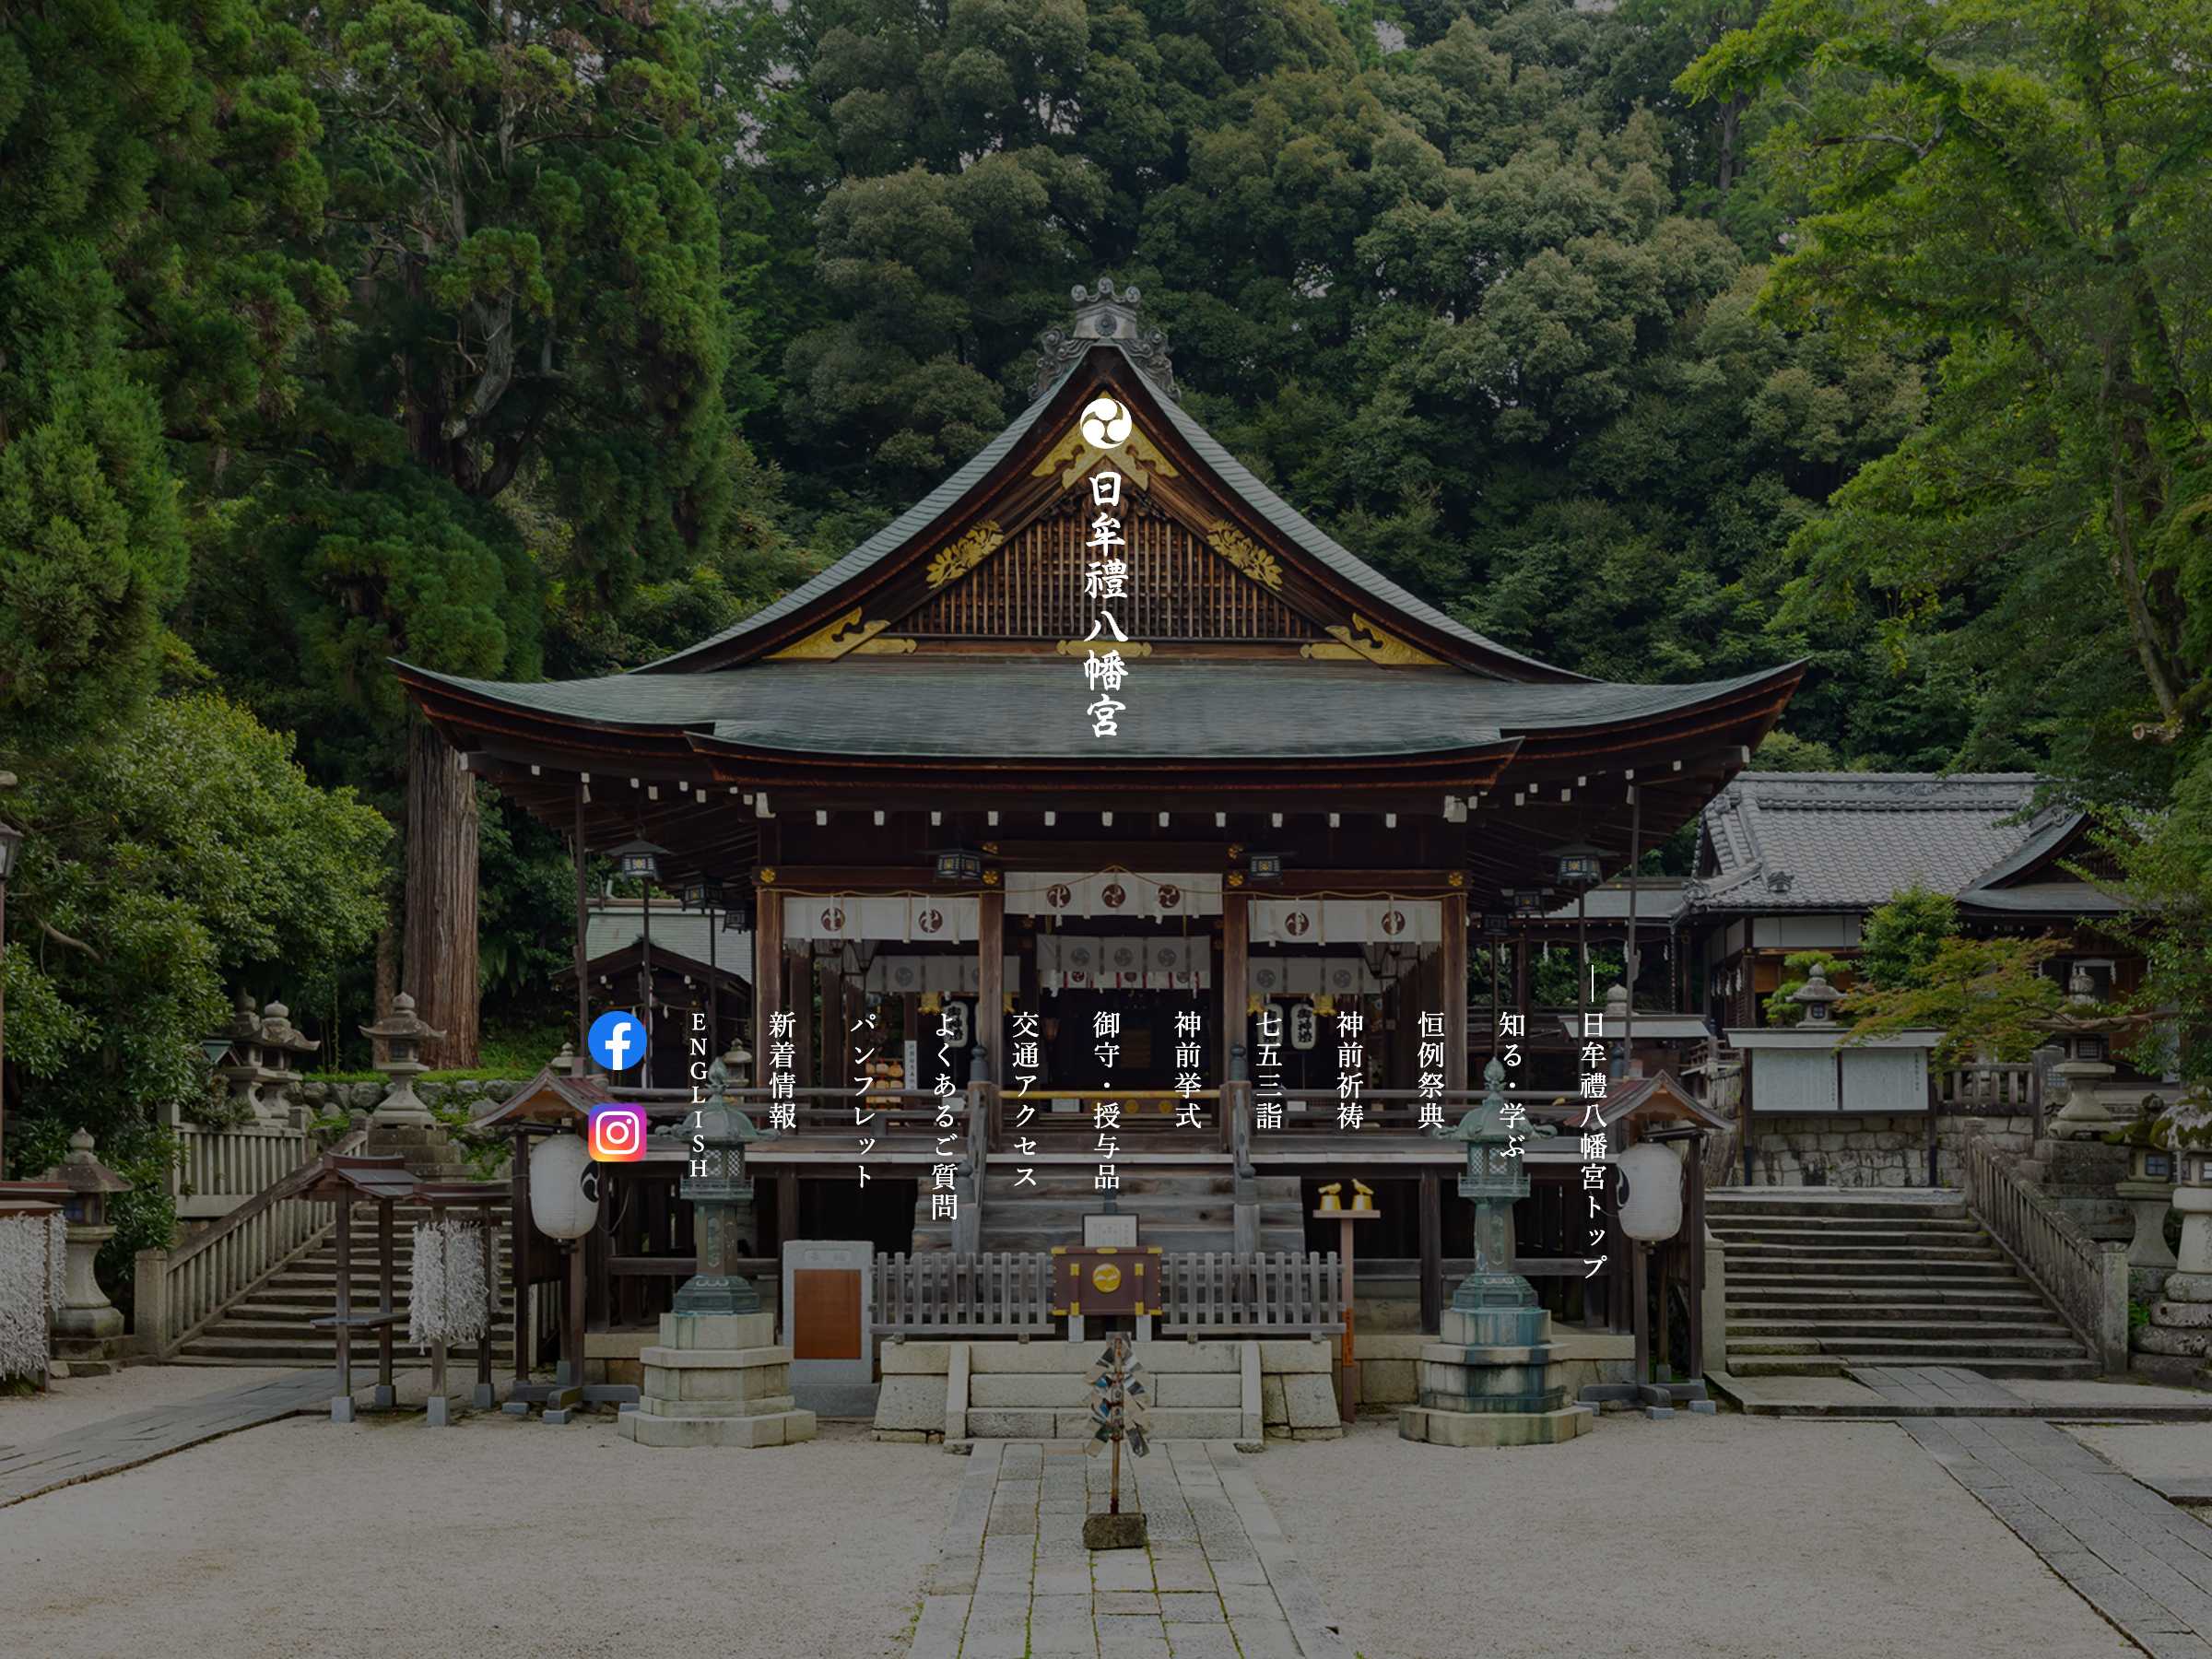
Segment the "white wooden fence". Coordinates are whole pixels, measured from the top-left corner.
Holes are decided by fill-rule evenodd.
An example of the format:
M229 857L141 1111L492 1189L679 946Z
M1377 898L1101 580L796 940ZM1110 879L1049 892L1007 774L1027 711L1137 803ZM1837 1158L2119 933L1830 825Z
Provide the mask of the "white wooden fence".
M2018 1172L2013 1161L1978 1135L1968 1138L1963 1161L1963 1190L1968 1208L2051 1301L2108 1373L2124 1372L2128 1364L2128 1272L2124 1243L2094 1241Z
M319 1156L324 1148L311 1136L301 1135L290 1165L272 1171L258 1192L247 1195L191 1237L168 1250L151 1249L138 1251L135 1263L132 1351L157 1357L166 1356L245 1289L309 1244L335 1224L335 1206L326 1203L272 1202L267 1190L279 1179ZM330 1147L331 1151L355 1151L366 1139L367 1131L355 1131Z
M205 1126L187 1118L173 1104L165 1109L164 1124L177 1139L179 1154L170 1172L170 1189L181 1221L201 1221L225 1217L312 1156L310 1132L288 1122L258 1123L225 1127Z
M872 1328L877 1335L1016 1336L1052 1335L1052 1257L1043 1253L942 1253L877 1254L872 1276ZM1334 1333L1342 1330L1343 1275L1338 1256L1291 1253L1187 1253L1162 1255L1160 1330L1168 1335Z

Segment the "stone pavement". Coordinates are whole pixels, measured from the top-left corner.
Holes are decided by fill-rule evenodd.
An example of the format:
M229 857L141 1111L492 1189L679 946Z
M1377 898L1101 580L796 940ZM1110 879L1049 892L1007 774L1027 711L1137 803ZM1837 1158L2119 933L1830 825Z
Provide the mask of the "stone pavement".
M1716 1393L1741 1411L1756 1416L1880 1419L1935 1417L2006 1417L2069 1420L2090 1419L2147 1423L2212 1421L2212 1391L2125 1381L2018 1379L1998 1382L1971 1369L1952 1366L1853 1366L1846 1377L1744 1377L1724 1372L1708 1377Z
M1085 1456L1078 1442L977 1441L932 1569L909 1659L1347 1659L1348 1650L1328 1624L1317 1592L1230 1441L1155 1441L1150 1457L1123 1461L1123 1505L1141 1507L1147 1516L1149 1548L1092 1553L1080 1541L1084 1515L1107 1507L1108 1455Z
M2164 1500L2050 1423L2013 1418L1912 1418L1899 1425L2115 1627L2156 1659L2212 1659L2212 1527Z
M285 1377L112 1418L42 1441L0 1448L0 1507L6 1507L56 1488L119 1472L228 1434L290 1416L324 1410L337 1388L335 1371L302 1371Z

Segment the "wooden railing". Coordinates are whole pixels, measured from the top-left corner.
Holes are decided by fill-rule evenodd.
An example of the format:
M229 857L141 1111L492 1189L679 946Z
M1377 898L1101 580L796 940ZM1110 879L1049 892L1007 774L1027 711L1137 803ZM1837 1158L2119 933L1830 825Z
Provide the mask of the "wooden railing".
M1343 1276L1338 1255L1277 1253L1244 1254L1182 1253L1162 1257L1161 1331L1166 1335L1237 1334L1294 1335L1342 1332Z
M915 1336L1029 1336L1052 1335L1052 1256L1042 1253L948 1253L877 1254L874 1262L871 1325L876 1334ZM1161 1257L1160 1327L1163 1334L1194 1335L1203 1333L1288 1335L1338 1332L1342 1327L1343 1269L1336 1255L1265 1253L1252 1254L1182 1253Z
M178 1143L177 1157L170 1171L170 1189L180 1220L204 1220L226 1216L312 1157L310 1131L287 1122L260 1122L220 1127L196 1124L172 1104L164 1110L164 1123Z
M2031 1064L1992 1062L1938 1071L1932 1077L1937 1110L2028 1115L2039 1110L2041 1093Z
M192 1238L168 1250L141 1250L135 1259L133 1350L164 1358L253 1283L317 1240L335 1221L335 1206L273 1199L269 1189L291 1169L274 1173L263 1189ZM327 1149L349 1153L365 1142L368 1131L357 1129ZM324 1149L310 1138L293 1169L311 1163Z
M878 1335L1027 1336L1053 1333L1050 1311L1051 1257L1037 1253L928 1253L912 1256L900 1253L875 1256L871 1326Z
M2091 1240L2019 1174L2014 1163L1978 1135L1968 1138L1963 1160L1965 1201L1970 1211L2057 1310L2108 1374L2125 1371L2128 1354L2128 1277L2125 1245Z

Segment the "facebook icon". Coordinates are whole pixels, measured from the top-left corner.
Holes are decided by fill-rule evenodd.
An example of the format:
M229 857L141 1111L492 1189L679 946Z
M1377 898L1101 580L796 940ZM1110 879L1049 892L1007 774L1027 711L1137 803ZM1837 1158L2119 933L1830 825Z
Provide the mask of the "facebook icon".
M625 1011L610 1011L598 1017L590 1027L587 1042L590 1056L609 1073L618 1073L636 1065L643 1059L646 1046L644 1029L634 1014Z

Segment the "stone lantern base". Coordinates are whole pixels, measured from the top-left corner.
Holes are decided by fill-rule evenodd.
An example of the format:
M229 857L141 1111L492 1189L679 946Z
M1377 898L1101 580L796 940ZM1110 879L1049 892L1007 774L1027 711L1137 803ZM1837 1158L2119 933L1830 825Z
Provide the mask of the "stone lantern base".
M637 1409L620 1414L618 1432L641 1445L765 1447L797 1443L816 1438L816 1417L812 1411L795 1408L790 1387L791 1348L773 1344L773 1314L759 1311L747 1313L665 1313L660 1318L661 1345L642 1349L642 1396Z
M2212 1273L2173 1272L2166 1278L2162 1299L2151 1304L2150 1324L2135 1334L2131 1370L2175 1384L2212 1385Z
M1441 1342L1423 1346L1419 1364L1419 1405L1399 1408L1401 1438L1461 1448L1556 1444L1585 1433L1594 1418L1590 1410L1564 1404L1564 1386L1552 1383L1551 1315L1539 1308L1448 1310L1441 1317Z

